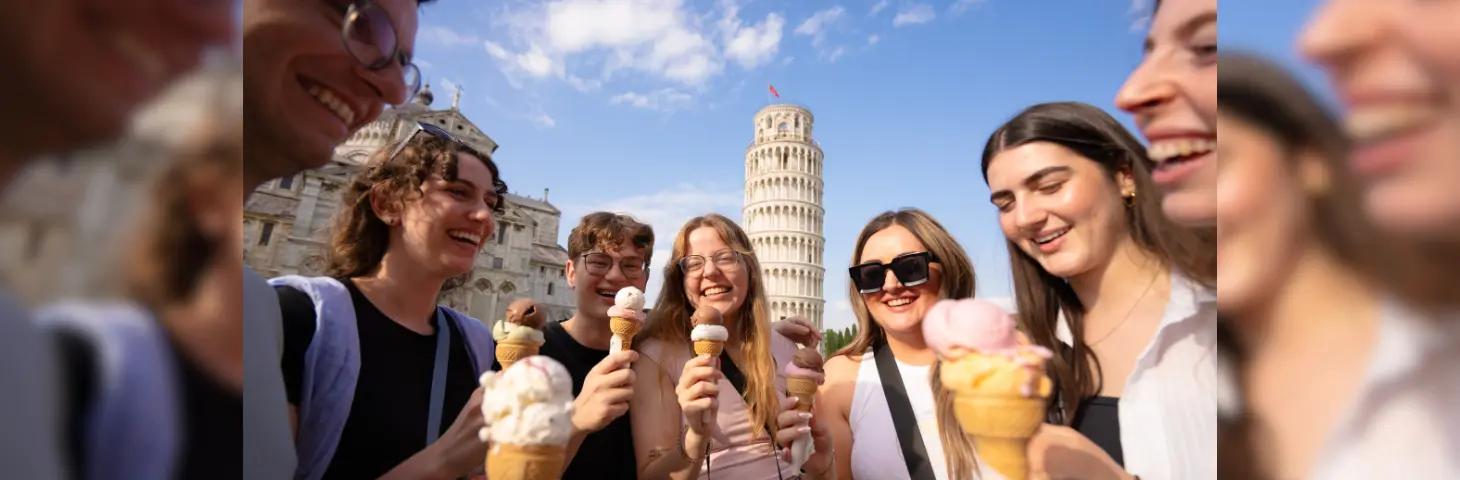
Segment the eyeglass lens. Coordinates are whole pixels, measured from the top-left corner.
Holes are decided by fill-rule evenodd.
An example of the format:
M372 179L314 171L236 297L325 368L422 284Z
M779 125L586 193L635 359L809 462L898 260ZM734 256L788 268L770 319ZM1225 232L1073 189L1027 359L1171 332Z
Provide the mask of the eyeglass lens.
M738 267L738 253L730 249L725 249L710 255L719 270L733 270ZM691 255L684 258L679 262L681 269L684 273L689 274L700 272L707 261L704 256L696 255Z
M606 254L600 253L591 253L584 256L585 264L589 274L595 276L600 276L607 275L611 269L614 262L612 257ZM644 269L644 265L642 261L637 261L625 260L619 264L621 271L626 278L635 279L639 278L643 275Z
M882 290L886 277L886 272L890 269L899 282L906 286L915 286L929 279L929 258L926 254L899 256L887 264L877 263L868 263L852 267L850 271L852 279L861 293L873 293Z
M344 27L347 48L353 57L363 65L372 70L378 70L386 68L399 59L399 45L394 24L386 11L375 2L367 1L354 3L346 15ZM419 70L413 63L405 62L402 66L402 78L407 94L406 99L399 99L402 103L419 92L421 83Z

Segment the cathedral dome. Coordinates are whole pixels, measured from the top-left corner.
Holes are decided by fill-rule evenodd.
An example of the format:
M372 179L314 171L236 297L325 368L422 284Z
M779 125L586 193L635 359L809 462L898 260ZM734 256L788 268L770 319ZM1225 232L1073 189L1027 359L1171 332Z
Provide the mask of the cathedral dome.
M434 96L427 83L418 94L414 98L413 102L422 105L428 106L434 101Z

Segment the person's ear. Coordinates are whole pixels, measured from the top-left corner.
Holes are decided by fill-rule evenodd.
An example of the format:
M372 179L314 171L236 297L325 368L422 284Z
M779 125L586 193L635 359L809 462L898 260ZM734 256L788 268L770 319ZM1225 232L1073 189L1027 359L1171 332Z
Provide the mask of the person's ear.
M373 189L368 194L371 208L376 217L386 224L393 226L400 223L400 212L401 210L399 202L388 199L386 195L378 189Z
M576 279L575 275L576 271L576 266L574 260L571 259L567 261L566 268L565 272L567 281L570 287L576 289Z

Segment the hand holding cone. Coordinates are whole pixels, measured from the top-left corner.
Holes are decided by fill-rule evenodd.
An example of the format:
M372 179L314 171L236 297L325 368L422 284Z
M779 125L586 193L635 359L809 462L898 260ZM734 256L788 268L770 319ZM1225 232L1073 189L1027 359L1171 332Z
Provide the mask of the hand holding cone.
M1019 345L1015 320L997 306L980 300L940 300L924 317L923 330L926 343L939 354L942 363L940 379L942 385L954 393L955 416L963 430L972 437L979 457L1009 480L1024 480L1028 478L1029 465L1027 455L1028 442L1044 419L1046 400L1052 391L1052 383L1043 370L1045 361L1052 356L1049 350L1037 346Z
M503 370L509 369L513 364L522 359L537 355L541 346L545 341L541 329L546 325L546 313L531 299L520 299L511 303L507 310L507 318L496 323L493 328L493 337L496 342L495 355Z
M784 369L789 396L797 398L797 409L803 412L811 412L819 386L825 382L824 360L814 347L800 348ZM811 434L807 433L792 443L792 469L799 470L815 451L814 444Z

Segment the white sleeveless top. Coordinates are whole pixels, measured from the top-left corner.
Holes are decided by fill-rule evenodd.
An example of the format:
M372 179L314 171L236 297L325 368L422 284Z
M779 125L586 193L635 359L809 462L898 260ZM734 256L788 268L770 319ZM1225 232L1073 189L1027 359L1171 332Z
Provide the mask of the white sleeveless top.
M863 355L858 369L849 416L849 425L853 440L851 454L851 474L854 479L881 480L910 480L898 437L884 393L872 350L868 349ZM896 364L902 379L929 459L937 480L949 480L937 423L936 410L930 379L931 366L912 366L897 360Z

